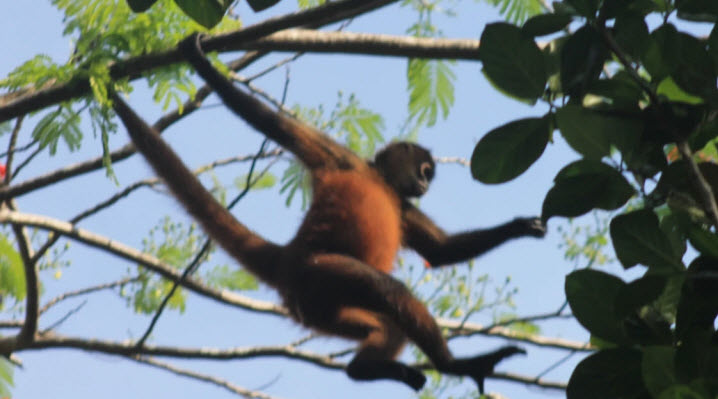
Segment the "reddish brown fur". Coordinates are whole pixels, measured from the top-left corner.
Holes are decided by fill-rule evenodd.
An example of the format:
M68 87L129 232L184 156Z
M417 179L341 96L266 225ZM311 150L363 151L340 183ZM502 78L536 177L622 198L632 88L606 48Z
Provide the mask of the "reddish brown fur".
M199 46L199 37L192 37L180 44L180 49L199 73L218 93L226 105L263 133L294 153L309 168L313 181L313 202L294 239L284 247L268 242L240 223L213 198L166 143L117 96L113 96L115 108L137 148L165 181L177 198L219 244L248 270L278 290L292 316L305 326L327 333L360 341L358 352L347 368L348 375L359 380L391 379L401 381L418 390L426 381L421 371L394 360L408 338L424 352L438 370L451 374L471 376L483 390L483 379L498 361L520 351L512 346L488 355L465 359L453 359L437 324L425 306L401 283L388 275L402 241L435 264L471 258L511 238L538 234L522 218L488 230L479 230L448 236L425 215L407 201L408 197L423 195L433 177L434 163L428 150L409 143L392 144L378 154L373 167L319 131L278 113L235 87L207 62Z
M399 198L374 170L367 170L363 172L352 170L322 170L313 174L314 201L290 246L306 247L312 252L327 252L344 254L355 258L377 269L387 273L391 271L396 254L401 244L401 215Z

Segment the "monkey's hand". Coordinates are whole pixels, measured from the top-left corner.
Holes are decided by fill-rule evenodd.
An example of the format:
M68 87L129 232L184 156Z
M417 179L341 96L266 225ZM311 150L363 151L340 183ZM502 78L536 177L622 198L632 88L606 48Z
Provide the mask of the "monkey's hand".
M513 220L512 224L513 223L520 235L525 236L529 236L533 237L542 238L546 235L547 230L546 226L542 220L538 217L520 217Z

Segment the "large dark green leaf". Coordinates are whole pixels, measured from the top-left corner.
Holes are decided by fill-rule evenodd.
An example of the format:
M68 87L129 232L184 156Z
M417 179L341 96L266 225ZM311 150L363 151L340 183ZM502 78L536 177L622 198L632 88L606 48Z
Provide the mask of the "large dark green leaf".
M563 168L556 176L554 185L543 200L542 218L546 220L552 216L577 217L595 208L607 210L616 209L625 204L633 195L635 191L621 174L609 166L598 161L582 160L571 163Z
M645 50L650 38L649 35L648 27L643 17L633 14L623 15L616 19L614 28L615 32L614 37L620 48L634 60L638 60Z
M677 54L680 54L680 40L676 28L671 24L665 24L652 32L642 59L644 66L651 76L653 82L659 82L667 76L671 75L676 69L678 65Z
M690 93L707 97L716 91L716 75L714 63L706 48L705 43L689 34L682 33L678 33L680 53L672 55L678 59L678 65L672 76L676 83L682 88Z
M582 97L586 91L599 76L602 70L605 60L608 56L608 52L604 45L599 33L593 28L587 25L574 32L569 38L565 44L561 52L561 85L565 93L573 97Z
M639 263L650 267L661 268L684 269L679 254L675 253L668 238L660 228L657 216L650 210L640 210L615 217L610 224L610 232L614 248L617 256L624 268L629 268Z
M479 142L474 150L471 161L471 168L474 178L484 183L492 184L506 182L518 176L529 168L542 154L549 140L550 130L549 124L546 118L528 118L511 122L495 129L486 134Z
M672 385L678 382L676 377L674 364L675 348L668 346L650 346L643 349L643 355L641 365L642 376L646 387L651 394L653 398L658 398L661 393Z
M626 338L615 312L614 303L620 291L626 284L620 279L612 275L592 269L585 269L572 272L565 278L565 293L573 314L580 324L592 334L604 340L618 344L624 343Z
M134 12L143 12L150 8L157 0L127 0L129 6L132 10Z
M177 5L182 9L185 14L201 25L209 29L213 27L220 22L232 1L230 0L174 0Z
M577 365L572 374L566 392L568 399L634 399L645 398L647 394L642 382L641 367L642 356L640 351L634 349L621 348L600 351L586 358Z
M531 37L523 34L519 28L513 25L505 23L494 23L486 26L481 37L480 57L483 63L483 71L487 78L500 90L511 96L533 103L543 94L547 79L541 51Z
M528 19L524 24L521 29L524 34L534 37L551 34L562 30L571 22L572 18L569 14L539 14Z
M644 306L649 304L658 298L663 292L668 280L667 276L657 275L647 275L622 286L617 295L615 302L615 312L618 319L624 318Z
M278 3L281 0L247 0L252 9L256 12L266 9Z
M643 122L638 118L628 118L613 116L576 105L568 105L559 109L556 114L557 122L560 132L572 148L587 158L596 159L609 155L611 144L623 152L629 152L636 146L643 128Z
M590 19L594 17L598 9L599 0L566 0L566 2L572 6L579 14Z
M678 17L686 20L704 22L714 22L718 21L718 3L714 0L676 0L676 7L678 11Z

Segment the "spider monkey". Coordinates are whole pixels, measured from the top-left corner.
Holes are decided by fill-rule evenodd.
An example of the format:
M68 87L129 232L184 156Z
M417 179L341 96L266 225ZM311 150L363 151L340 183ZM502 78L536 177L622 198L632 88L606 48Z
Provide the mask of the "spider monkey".
M425 306L400 282L389 275L397 251L402 244L414 249L433 266L456 262L477 256L512 238L524 236L543 237L545 228L538 218L519 218L494 228L447 235L408 200L425 194L434 175L435 165L429 151L418 145L404 142L391 144L377 154L373 162L367 162L319 131L272 109L236 87L209 63L200 46L200 35L192 35L179 44L182 53L203 79L216 91L227 106L265 135L295 154L312 173L313 201L294 238L283 246L267 241L240 223L207 191L173 151L116 93L112 94L113 104L135 145L188 211L225 250L261 280L278 291L293 319L307 327L323 333L359 341L357 352L345 371L354 380L392 379L402 382L418 391L427 380L420 370L395 360L408 339L415 343L427 356L438 371L472 378L483 394L484 379L502 359L524 351L516 346L507 346L490 353L469 358L457 359L452 356L437 324Z

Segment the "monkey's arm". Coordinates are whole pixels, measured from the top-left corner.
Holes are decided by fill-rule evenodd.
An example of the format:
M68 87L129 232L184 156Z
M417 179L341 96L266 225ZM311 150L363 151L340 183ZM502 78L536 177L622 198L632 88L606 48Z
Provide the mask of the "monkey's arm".
M498 246L511 239L525 236L544 237L546 230L539 218L517 218L504 224L490 228L473 230L449 235L436 225L430 218L417 208L405 201L402 211L404 242L407 246L415 250L433 267L449 265L476 257Z
M228 79L213 67L203 52L200 46L200 34L193 34L179 43L179 48L186 59L206 82L210 86L215 90L227 107L263 134L294 154L310 169L328 168L354 169L366 167L366 163L352 152L339 144L321 132L291 117L275 111L259 100L238 88Z

